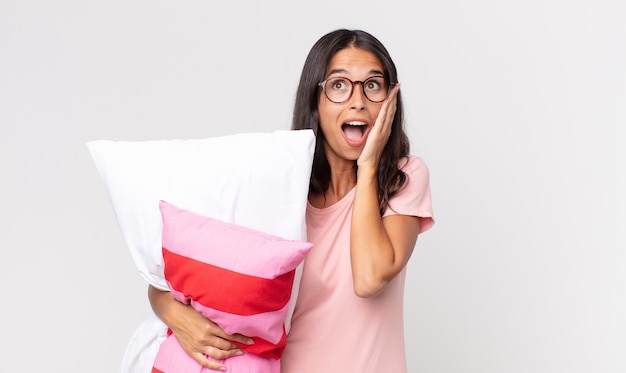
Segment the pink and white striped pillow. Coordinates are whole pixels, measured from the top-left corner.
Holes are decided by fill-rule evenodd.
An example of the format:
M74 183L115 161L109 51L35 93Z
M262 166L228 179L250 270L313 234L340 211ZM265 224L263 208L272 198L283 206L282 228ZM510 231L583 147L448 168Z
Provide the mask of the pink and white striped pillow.
M183 303L191 305L230 334L239 333L252 337L255 344L239 346L248 353L222 361L230 372L280 372L279 360L286 344L286 334L284 326L296 268L304 259L312 244L301 241L285 239L262 232L197 214L161 201L159 205L163 221L162 240L165 278L175 298ZM170 335L161 345L154 364L153 372L201 372L203 368L183 351L174 336Z

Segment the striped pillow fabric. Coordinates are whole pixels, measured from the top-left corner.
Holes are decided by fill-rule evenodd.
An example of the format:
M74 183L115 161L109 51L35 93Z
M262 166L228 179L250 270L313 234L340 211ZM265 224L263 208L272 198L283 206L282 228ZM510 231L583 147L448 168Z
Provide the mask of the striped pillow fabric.
M286 239L259 231L198 214L177 207L162 200L159 205L163 220L162 239L165 278L175 298L183 303L191 305L230 334L239 333L254 338L254 345L239 345L247 353L223 361L229 372L279 372L281 356L286 344L285 322L296 269L313 245L307 242ZM172 334L161 345L155 361L153 372L200 372L203 368L184 352Z

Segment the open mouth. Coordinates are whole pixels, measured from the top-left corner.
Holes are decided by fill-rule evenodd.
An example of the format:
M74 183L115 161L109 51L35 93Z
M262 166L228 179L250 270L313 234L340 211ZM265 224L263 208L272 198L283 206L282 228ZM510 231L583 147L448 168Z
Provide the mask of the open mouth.
M347 139L353 141L357 141L361 139L365 133L367 128L367 124L363 122L355 121L351 121L343 124L342 129Z

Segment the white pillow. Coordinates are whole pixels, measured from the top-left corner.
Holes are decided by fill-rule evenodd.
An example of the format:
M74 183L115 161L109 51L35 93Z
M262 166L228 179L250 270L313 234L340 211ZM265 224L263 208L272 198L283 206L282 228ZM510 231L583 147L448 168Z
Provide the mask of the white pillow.
M163 290L170 290L164 278L161 238L162 221L159 206L159 200L165 200L183 209L292 240L306 240L305 212L315 141L312 130L278 131L270 133L244 133L235 135L203 139L135 141L119 141L101 140L88 142L87 146L107 191L124 238L139 272L152 285Z

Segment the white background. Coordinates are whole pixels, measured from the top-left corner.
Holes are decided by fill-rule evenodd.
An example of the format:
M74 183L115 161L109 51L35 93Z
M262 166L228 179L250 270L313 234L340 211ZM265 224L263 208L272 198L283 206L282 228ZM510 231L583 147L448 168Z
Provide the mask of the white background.
M385 43L398 66L413 150L429 164L437 225L420 239L410 263L406 295L407 350L410 372L510 372L626 372L626 12L622 0L432 1L252 1L248 3L199 1L1 1L0 6L0 277L2 292L0 307L0 372L115 372L128 338L150 311L144 283L131 261L106 195L84 143L96 139L132 140L209 137L246 131L288 130L295 90L307 52L320 35L340 27L366 29Z

